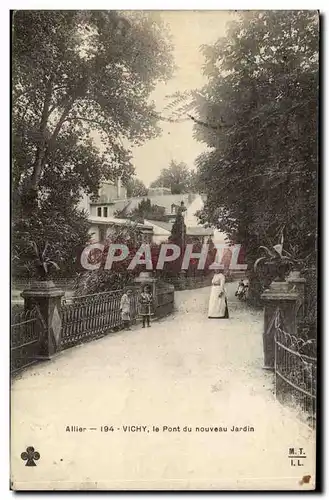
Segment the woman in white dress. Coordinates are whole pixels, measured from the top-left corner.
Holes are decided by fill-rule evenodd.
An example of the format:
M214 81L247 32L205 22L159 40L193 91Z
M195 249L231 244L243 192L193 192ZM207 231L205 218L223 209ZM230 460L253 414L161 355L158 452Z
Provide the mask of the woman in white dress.
M229 318L226 293L225 286L225 276L219 270L214 276L212 280L212 284L210 297L209 304L208 314L208 318Z

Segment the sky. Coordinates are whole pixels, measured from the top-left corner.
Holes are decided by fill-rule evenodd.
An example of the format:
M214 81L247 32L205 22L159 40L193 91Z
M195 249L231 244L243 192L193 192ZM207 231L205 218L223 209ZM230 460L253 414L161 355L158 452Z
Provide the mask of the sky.
M205 84L206 80L202 73L202 68L204 60L199 48L203 44L210 44L214 42L225 34L226 23L234 19L234 11L163 11L161 15L171 32L174 49L174 57L177 68L173 77L165 84L158 84L150 98L155 101L157 109L160 113L169 102L166 96L178 91L190 90L201 87ZM157 178L162 168L166 168L172 160L185 163L193 170L196 157L206 149L205 145L193 139L192 135L193 129L193 121L188 118L185 122L176 123L160 122L159 124L162 129L162 135L155 139L148 141L141 146L133 148L133 160L136 176L148 186L151 182Z

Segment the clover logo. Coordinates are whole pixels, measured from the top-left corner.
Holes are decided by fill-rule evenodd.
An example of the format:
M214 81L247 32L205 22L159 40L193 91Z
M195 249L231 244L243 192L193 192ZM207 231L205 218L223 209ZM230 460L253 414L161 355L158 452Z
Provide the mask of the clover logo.
M36 466L35 460L39 460L40 459L40 455L39 452L35 451L34 447L30 446L28 446L25 452L22 452L21 457L22 460L26 461L26 466Z

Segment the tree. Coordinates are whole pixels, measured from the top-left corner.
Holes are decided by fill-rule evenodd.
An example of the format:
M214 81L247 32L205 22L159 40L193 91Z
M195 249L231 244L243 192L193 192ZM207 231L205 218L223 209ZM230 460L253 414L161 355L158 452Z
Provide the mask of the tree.
M318 68L319 28L318 13L310 11L255 11L242 13L237 22L232 23L226 36L210 46L203 46L206 62L204 71L209 81L204 88L192 93L196 138L210 148L197 159L198 172L208 198L201 214L201 222L213 224L228 235L232 242L243 245L248 264L254 262L259 245L273 245L283 230L287 250L305 260L311 253L314 262L316 251L317 184ZM188 108L191 113L191 102Z
M189 182L189 192L196 193L204 193L205 191L205 187L201 181L199 177L198 173L195 169L190 171Z
M133 220L144 222L144 219L156 220L161 221L166 220L165 213L165 208L151 203L150 199L143 199L138 205L138 207L127 216Z
M163 187L170 188L172 194L177 194L186 193L190 191L192 177L190 171L185 163L178 163L172 160L169 166L170 167L162 169L160 175L155 181L151 183L150 187Z
M129 179L126 184L128 198L133 197L138 197L147 196L148 192L148 191L145 185L142 181L137 178L133 177L134 178Z
M171 230L171 234L169 238L169 241L178 245L181 249L185 247L186 239L186 227L183 214L186 210L183 202L181 202L181 206L178 208L174 223Z
M50 157L56 154L63 138L78 137L78 143L85 145L91 133L97 131L103 141L102 174L109 179L120 175L124 182L133 172L129 153L122 143L123 138L137 145L159 133L154 105L149 103L148 98L156 83L169 77L172 70L171 53L164 28L162 27L157 13L121 13L114 11L15 11L13 18L13 158L13 173L17 184L24 187L24 202L26 206L35 205L39 192L40 182Z
M77 277L75 285L75 291L76 295L85 295L113 290L117 290L134 284L134 279L138 276L141 271L145 271L145 265L137 265L132 270L128 269L131 262L144 240L144 236L138 226L130 224L123 226L112 228L112 232L107 238L104 250L99 256L98 261L100 265L99 269L91 271L86 271L82 273ZM124 260L113 263L111 269L106 269L106 261L108 256L108 252L111 244L122 244L128 247L129 252L128 256ZM150 249L153 268L155 269L159 252L159 246L155 244L150 244Z
M17 271L25 273L31 258L31 241L38 241L42 249L50 239L52 258L60 261L61 272L72 272L79 260L76 255L77 249L83 247L89 239L87 217L75 208L82 190L90 194L97 194L100 179L115 180L119 175L125 183L133 173L130 150L122 144L124 138L132 144L140 143L158 133L156 124L158 116L148 98L156 82L166 79L171 74L172 62L165 30L159 29L160 23L156 13L120 13L113 11L16 11L13 17L13 114L13 147L12 151L14 260ZM102 142L102 149L96 147L92 137L97 130Z
M71 276L81 269L80 264L81 251L88 242L90 238L89 230L90 226L87 216L77 208L81 188L88 192L97 192L98 183L97 176L101 175L102 163L92 143L79 144L75 136L63 136L55 154L50 155L39 184L39 191L38 204L34 207L32 216L21 202L22 192L17 178L13 175L13 202L12 206L13 230L13 274L19 277L36 277L33 261L34 260L33 243L37 244L38 248L44 248L48 242L50 257L61 267L58 273L53 269L53 274L63 276Z
M43 201L34 212L34 218L13 216L12 233L12 248L13 276L21 278L41 278L34 264L35 258L34 245L41 251L48 245L48 257L60 267L58 271L53 267L49 273L50 277L62 276L63 277L72 276L81 270L80 257L83 249L90 239L89 229L90 225L86 214L76 209L69 198L64 198L54 196ZM65 205L61 204L64 200Z

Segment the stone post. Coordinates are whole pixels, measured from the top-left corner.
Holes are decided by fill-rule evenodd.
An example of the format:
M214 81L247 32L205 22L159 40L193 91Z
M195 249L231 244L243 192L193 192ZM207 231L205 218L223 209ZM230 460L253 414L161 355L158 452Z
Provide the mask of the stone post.
M273 320L278 307L280 311L282 322L288 333L295 334L296 330L296 308L300 300L299 295L297 292L291 290L288 282L277 282L273 281L267 290L261 296L265 304L264 315L263 347L264 355L264 369L274 369L275 359L275 325Z
M185 290L187 287L187 280L186 275L187 277L187 271L185 270L181 270L179 273L179 283L180 290Z
M144 286L148 284L151 289L151 292L153 297L154 303L154 313L156 314L157 303L156 286L156 278L152 277L152 274L149 272L141 272L139 276L134 279L134 281L138 286L139 290L141 291Z
M148 284L151 289L151 293L155 299L156 293L156 278L152 277L151 273L149 272L141 272L138 277L135 278L134 281L138 286L141 291L146 284L147 286Z
M43 281L41 282L35 282L31 283L29 288L23 291L21 295L24 299L25 310L32 310L36 305L39 308L43 324L43 328L41 330L40 357L48 359L60 350L61 336L61 328L62 324L61 315L61 300L65 292L56 287L52 281Z

